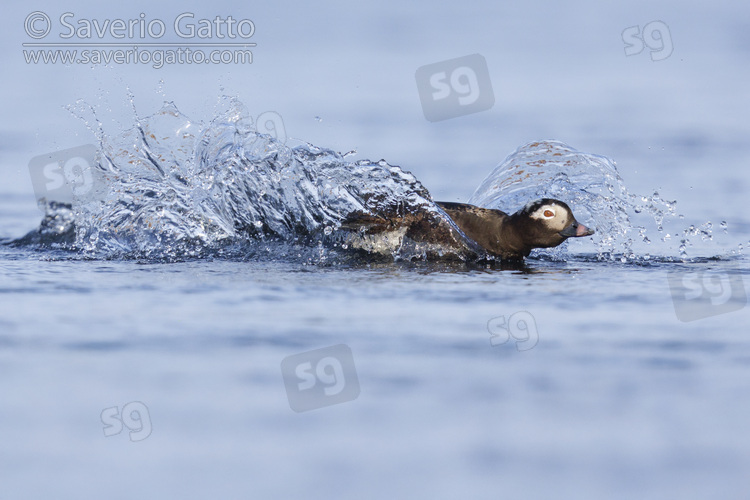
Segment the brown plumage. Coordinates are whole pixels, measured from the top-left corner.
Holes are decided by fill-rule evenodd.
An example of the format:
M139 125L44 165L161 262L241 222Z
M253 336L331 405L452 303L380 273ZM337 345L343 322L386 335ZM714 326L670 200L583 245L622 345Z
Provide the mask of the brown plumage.
M488 209L462 203L436 202L449 218L448 222L436 212L427 210L404 214L388 213L380 215L352 214L343 222L342 228L355 232L357 236L350 240L354 247L382 253L391 252L408 240L437 249L452 250L460 255L484 253L507 260L517 260L527 256L533 248L547 248L557 246L569 237L579 237L591 235L594 231L577 222L567 204L559 200L545 198L530 203L511 215L495 209Z

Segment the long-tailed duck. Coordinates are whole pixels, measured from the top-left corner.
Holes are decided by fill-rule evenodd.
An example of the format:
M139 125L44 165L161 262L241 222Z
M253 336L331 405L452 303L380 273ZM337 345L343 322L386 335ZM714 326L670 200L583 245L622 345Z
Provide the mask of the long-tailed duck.
M437 206L448 216L449 221L436 212L427 211L404 214L391 213L377 216L359 213L352 214L343 222L342 227L353 232L349 242L353 247L377 253L392 253L406 242L424 245L430 253L454 250L460 254L472 253L480 255L484 253L505 260L520 260L527 256L533 248L546 248L558 246L569 237L582 237L594 234L594 230L578 222L567 204L556 199L544 198L529 203L521 209L510 215L499 210L482 208L462 203L436 202Z

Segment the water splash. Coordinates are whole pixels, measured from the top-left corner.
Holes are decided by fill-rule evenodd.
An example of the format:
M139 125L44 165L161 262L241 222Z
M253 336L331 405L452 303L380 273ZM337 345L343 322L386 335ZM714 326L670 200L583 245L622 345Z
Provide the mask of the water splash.
M513 212L530 200L545 197L561 199L570 205L579 221L596 228L597 232L593 238L598 259L628 261L670 260L676 258L671 235L666 224L682 217L676 213L676 201L663 200L657 191L650 195L640 195L629 192L613 161L603 156L581 152L559 141L542 141L527 144L519 148L494 169L476 190L468 203ZM688 259L686 249L691 243L691 237L699 236L703 241L712 239L712 224L707 222L698 227L692 226L683 230L679 243L679 259ZM560 258L570 244L586 246L587 242L569 241L561 247L534 252Z
M246 108L235 98L224 98L222 111L206 126L190 121L173 103L167 103L157 114L139 121L131 130L113 139L103 136L99 160L95 168L96 188L75 202L76 244L82 250L101 255L131 255L151 257L200 255L207 250L243 243L251 244L271 238L311 246L340 241L336 232L347 215L356 212L374 214L395 208L403 212L432 211L440 215L428 192L413 175L383 161L347 161L343 154L309 145L291 148L271 136L257 132Z
M76 197L73 209L57 206L47 214L52 228L40 236L69 245L74 231L74 248L96 258L130 257L168 260L219 254L248 255L266 254L321 263L353 252L342 223L350 213L400 215L426 213L449 232L456 244L449 248L436 248L403 239L384 249L394 259L425 259L431 256L473 259L484 255L433 202L429 193L412 174L384 161L349 161L346 155L307 144L293 148L270 135L259 132L245 106L235 98L222 97L214 119L207 124L192 122L169 101L151 117L134 119L136 125L120 135L105 134L93 107L80 100L71 110L85 121L100 140L100 149L93 169L94 189ZM526 144L507 157L482 183L468 202L513 213L531 200L546 197L562 199L572 207L579 221L598 229L593 241L596 258L621 262L687 259L687 249L697 239L711 241L712 223L672 231L664 223L677 217L675 203L663 200L657 192L647 197L629 193L612 159L582 152L555 140ZM564 259L573 245L587 245L578 241L534 253Z

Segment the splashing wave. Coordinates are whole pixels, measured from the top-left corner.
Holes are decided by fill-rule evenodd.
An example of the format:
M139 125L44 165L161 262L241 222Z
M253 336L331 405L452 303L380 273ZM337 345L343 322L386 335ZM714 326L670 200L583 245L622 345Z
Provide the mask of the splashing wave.
M494 169L475 191L469 203L510 212L521 206L529 200L544 197L558 198L570 204L579 220L596 228L597 233L594 237L598 258L615 258L625 261L651 258L645 246L651 242L646 233L650 230L664 235L663 221L677 216L675 209L676 202L663 200L656 191L652 196L641 196L629 193L613 161L603 156L581 152L559 141L542 141L527 144L519 148ZM538 251L537 253L559 256L567 249L563 246L556 249ZM643 219L636 214L642 214L651 218L640 224L633 223L634 216ZM633 248L637 242L641 244L638 252Z
M385 162L347 161L345 155L310 145L290 148L270 136L256 132L247 110L237 100L227 98L225 109L205 129L192 122L170 103L116 140L104 140L96 174L98 189L76 203L77 245L86 252L147 256L172 255L196 255L206 250L240 242L250 243L272 238L313 246L333 233L348 214L358 212L373 214L397 206L403 211L438 210L427 191L413 175Z
M120 136L111 137L98 130L101 143L94 171L95 189L76 199L70 215L65 207L50 203L45 225L27 243L45 244L45 237L60 237L61 242L90 256L110 258L127 257L168 259L203 256L233 250L245 255L264 248L275 255L300 257L319 262L338 252L350 253L341 223L353 212L373 215L427 212L447 228L458 245L435 252L417 244L400 242L388 251L394 259L424 259L429 255L474 259L483 256L432 200L430 194L412 174L383 161L348 161L345 155L309 144L291 148L271 136L257 132L245 106L236 99L226 97L214 119L205 126L191 121L171 102ZM622 260L677 259L671 249L655 257L648 253L649 234L659 234L663 243L671 238L663 229L664 220L676 217L675 202L664 201L658 194L640 196L629 193L612 160L602 156L584 153L556 141L541 141L521 146L490 173L468 202L512 213L534 198L551 197L568 202L581 222L596 227L595 258ZM692 235L710 236L710 223L699 228L692 227L684 230L679 251L684 260L687 240ZM534 252L554 258L567 259L570 244ZM646 224L633 223L645 216Z

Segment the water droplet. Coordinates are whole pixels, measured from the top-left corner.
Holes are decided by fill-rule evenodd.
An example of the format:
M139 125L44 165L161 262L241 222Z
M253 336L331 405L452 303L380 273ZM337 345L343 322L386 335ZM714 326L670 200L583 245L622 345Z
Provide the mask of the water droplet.
M683 239L679 247L680 258L685 261L688 257L686 250L687 244L687 240Z

